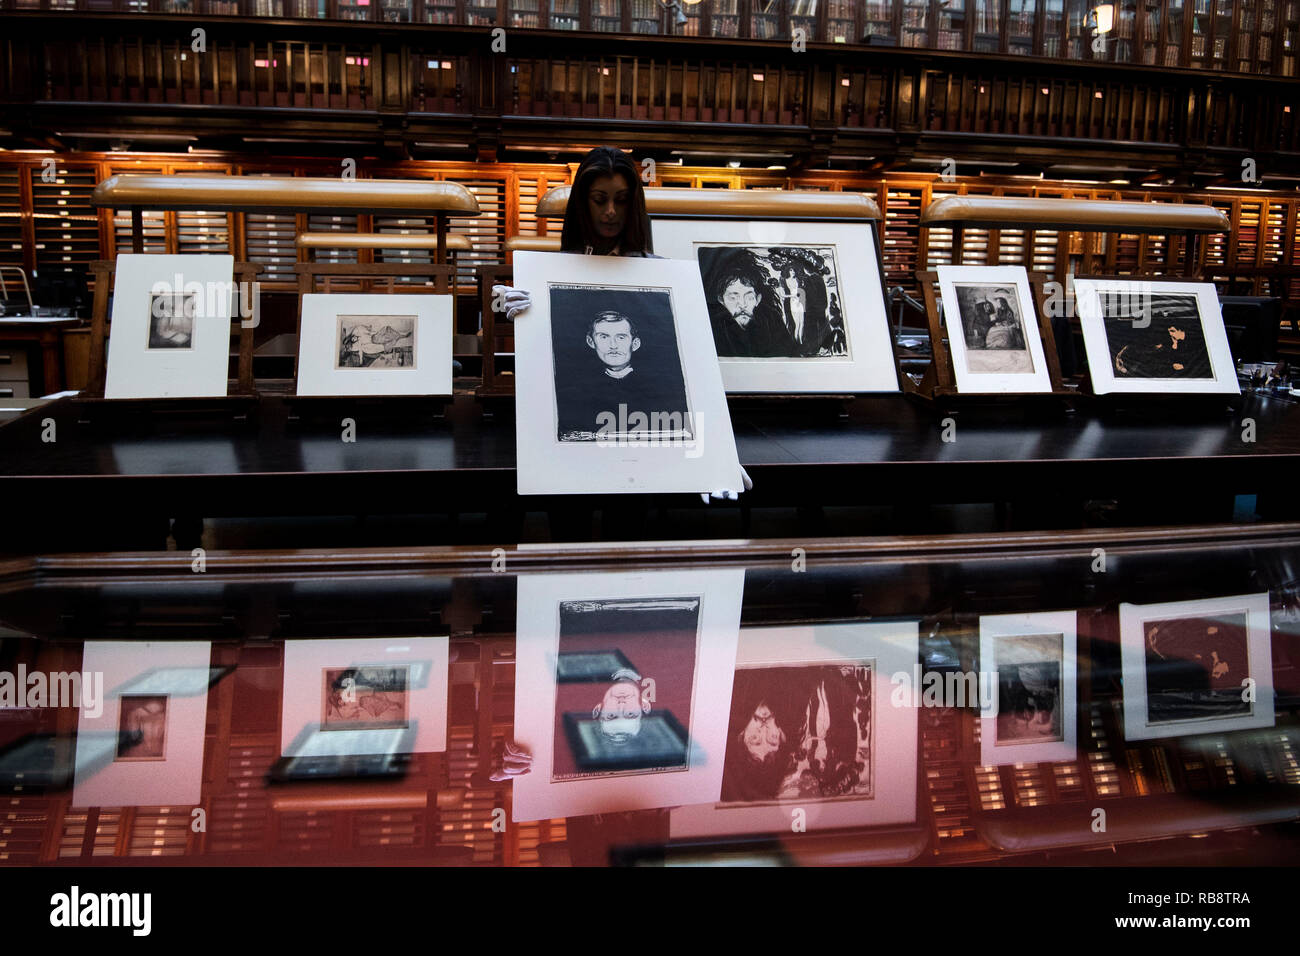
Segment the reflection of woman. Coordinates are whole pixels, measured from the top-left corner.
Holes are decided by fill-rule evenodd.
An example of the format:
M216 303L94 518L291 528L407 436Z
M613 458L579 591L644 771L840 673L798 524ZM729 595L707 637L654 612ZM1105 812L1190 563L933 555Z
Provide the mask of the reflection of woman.
M596 147L587 154L576 173L566 206L560 251L600 255L654 257L651 233L641 180L632 158L620 150L609 147ZM501 300L506 318L511 321L531 306L531 296L527 291L502 285L493 286L493 296Z

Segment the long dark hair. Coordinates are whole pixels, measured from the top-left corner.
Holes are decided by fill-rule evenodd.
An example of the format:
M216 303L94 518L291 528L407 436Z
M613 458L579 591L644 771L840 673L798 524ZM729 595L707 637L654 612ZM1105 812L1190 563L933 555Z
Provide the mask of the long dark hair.
M604 241L599 238L591 218L589 196L593 182L602 175L621 175L626 181L629 188L628 207L622 235L617 240L622 253L653 252L651 234L644 193L636 165L630 156L618 149L603 146L592 149L583 160L575 176L566 208L561 241L561 251L584 253L588 247L599 247Z

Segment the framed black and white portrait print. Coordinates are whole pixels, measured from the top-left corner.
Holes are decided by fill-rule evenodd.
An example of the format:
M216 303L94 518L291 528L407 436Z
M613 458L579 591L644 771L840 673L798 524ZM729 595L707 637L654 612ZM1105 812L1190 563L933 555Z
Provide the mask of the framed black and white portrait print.
M671 814L670 833L674 839L737 833L789 832L794 809L798 809L808 830L913 823L917 818L917 711L909 694L902 700L894 693L897 674L910 681L917 661L918 629L915 620L742 629L734 664L719 798L711 804L678 807Z
M531 292L533 306L515 323L517 476L519 494L574 493L701 492L742 487L730 418L695 264L656 259L522 252L514 254L514 284Z
M656 218L652 223L656 250L663 255L697 262L708 308L710 328L728 392L867 392L899 390L872 222L789 223L776 221L680 220Z
M996 766L1019 763L1071 761L1077 758L1077 616L1074 610L980 616L980 692L993 691L989 700L981 700L980 739L981 765Z
M1024 267L941 266L937 269L950 350L959 393L989 393L1046 392L1052 387L1027 274Z
M116 261L105 386L106 398L214 397L227 395L233 308L237 307L232 255L159 255L121 254Z
M1269 595L1263 593L1221 598L1145 605L1120 604L1120 620L1124 699L1124 738L1138 740L1274 726L1274 718Z
M1142 393L1209 393L1238 394L1240 390L1214 284L1138 280L1106 280L1075 277L1074 282L1075 304L1082 328L1093 387L1097 395L1115 392Z
M297 384L298 396L403 395L446 395L452 392L452 297L447 295L369 294L306 294L302 298Z
M699 571L602 574L525 575L519 577L515 729L517 746L533 755L532 770L514 781L514 820L521 821L598 812L655 808L717 798L721 782L726 715L744 575L743 569Z

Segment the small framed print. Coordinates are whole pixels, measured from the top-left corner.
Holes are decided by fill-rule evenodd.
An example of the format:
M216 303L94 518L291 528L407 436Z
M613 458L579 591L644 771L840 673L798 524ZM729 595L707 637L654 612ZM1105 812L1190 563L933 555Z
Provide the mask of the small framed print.
M985 701L980 716L980 750L982 767L1022 763L1071 761L1077 759L1077 614L1073 611L980 616L980 664L982 685L997 687L992 700Z
M105 691L100 707L93 711L81 708L78 715L72 806L194 806L200 802L212 650L210 642L166 642L160 643L87 641L81 665L84 673L102 674Z
M873 222L807 222L655 219L651 222L657 253L697 263L708 309L709 321L726 391L738 393L825 393L894 392L899 391Z
M1038 318L1026 271L1023 267L937 266L937 270L950 351L959 393L982 393L1050 392L1052 387L1039 330Z
M168 698L165 694L142 696L120 696L118 743L115 761L151 760L165 760Z
M515 779L513 812L516 822L620 810L648 809L716 798L721 779L725 708L743 587L744 570L599 574L530 575L519 577L516 682L516 736L520 747L534 755L532 772ZM599 680L561 680L561 665L571 673L574 657L581 659L584 672L600 667Z
M449 395L452 390L452 296L443 295L419 295L305 294L302 299L299 345L297 394L301 396L414 395Z
M1215 287L1212 283L1196 283L1074 278L1075 305L1080 320L1094 392L1098 393L1208 393L1239 394L1240 390Z
M446 751L449 649L447 636L434 637L303 640L286 643L281 724L281 755L289 758L391 755L398 746L404 754Z
M235 302L232 255L154 255L124 254L117 256L104 395L108 398L211 397L227 395L232 313Z
M1268 592L1230 597L1146 605L1120 604L1120 619L1125 738L1132 741L1275 726Z
M658 259L521 252L514 257L514 282L532 293L528 319L515 324L518 490L520 494L637 493L703 492L741 488L741 474L729 412L710 335L695 264Z
M918 627L915 621L743 629L733 670L722 784L718 800L706 805L681 806L672 811L670 829L672 838L789 831L792 807L801 807L808 830L910 824L917 820L917 708L896 694L896 674L911 679L917 661Z

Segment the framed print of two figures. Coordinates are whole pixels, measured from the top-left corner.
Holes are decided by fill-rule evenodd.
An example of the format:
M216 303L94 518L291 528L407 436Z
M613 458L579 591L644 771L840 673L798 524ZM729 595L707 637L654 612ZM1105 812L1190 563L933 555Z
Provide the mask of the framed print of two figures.
M895 392L899 390L873 226L870 222L804 222L656 219L652 223L656 251L665 257L697 261L708 310L708 317L726 391L736 393L838 393Z

